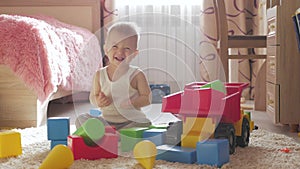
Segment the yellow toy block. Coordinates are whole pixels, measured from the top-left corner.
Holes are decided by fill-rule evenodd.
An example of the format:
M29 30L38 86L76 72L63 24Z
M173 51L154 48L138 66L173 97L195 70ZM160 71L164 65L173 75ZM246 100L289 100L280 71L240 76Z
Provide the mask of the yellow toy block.
M8 131L4 132L0 132L0 158L8 157L13 156L17 156L21 154L22 154L21 139L21 134L18 132L11 131Z
M214 133L215 129L215 125L212 119L213 118L209 118L191 117L186 117L186 118L183 124L183 134L185 135L189 135L189 133L192 133L197 132L199 135L201 132L210 133Z
M40 169L66 169L70 167L73 164L74 160L74 156L72 150L68 147L66 145L58 144L51 150L43 161L39 168Z
M152 142L148 140L143 140L136 144L133 150L133 154L135 159L146 169L152 169L155 164L156 159L157 151L156 145Z
M203 141L213 137L213 134L212 133L208 133L202 132L201 134L199 133L194 132L194 133L192 132L187 135L183 134L181 136L181 146L183 147L196 148L196 145L198 141Z

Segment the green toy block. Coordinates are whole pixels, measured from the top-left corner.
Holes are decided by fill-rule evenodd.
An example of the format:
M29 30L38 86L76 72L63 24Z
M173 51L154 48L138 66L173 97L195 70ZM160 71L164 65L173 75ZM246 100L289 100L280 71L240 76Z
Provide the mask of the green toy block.
M149 129L167 129L169 126L169 124L153 124L155 125L151 125L150 124Z
M220 80L217 80L213 81L202 86L199 88L210 88L221 92L226 94L226 90L224 85Z
M130 128L122 129L120 130L121 146L121 151L124 152L132 151L134 147L138 142L143 140L143 133L144 131L149 129L150 128L133 127L135 128Z
M104 136L105 131L105 127L104 125L99 119L95 118L90 118L84 123L83 123L81 127L76 130L73 134L74 135L75 135L83 137L84 142L89 146L96 146L98 141Z

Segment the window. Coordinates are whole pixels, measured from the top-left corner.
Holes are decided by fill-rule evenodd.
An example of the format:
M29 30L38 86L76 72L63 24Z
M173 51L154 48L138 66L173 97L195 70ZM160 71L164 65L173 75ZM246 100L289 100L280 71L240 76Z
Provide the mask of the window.
M116 16L116 20L127 21L134 21L141 29L140 53L138 57L135 59L133 64L141 67L145 72L148 77L150 83L165 83L170 85L172 92L180 90L186 84L193 81L201 81L200 77L199 66L200 61L199 56L199 44L201 39L204 39L199 30L201 9L201 1L189 0L185 0L185 4L182 4L182 1L174 0L115 0L115 6L118 11L118 15Z

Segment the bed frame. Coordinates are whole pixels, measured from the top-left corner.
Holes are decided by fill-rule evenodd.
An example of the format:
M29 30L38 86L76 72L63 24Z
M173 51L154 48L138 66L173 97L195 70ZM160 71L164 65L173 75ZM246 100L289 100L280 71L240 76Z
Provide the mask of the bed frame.
M54 17L63 22L74 25L86 28L95 33L100 29L100 0L71 0L73 1L65 0L28 0L24 1L20 0L1 0L0 7L0 14L20 14L27 15L40 14ZM37 100L37 96L27 87L24 84L17 76L15 76L8 66L0 65L0 128L7 127L17 127L21 128L37 126L38 112L37 112L39 104ZM72 91L65 91L59 90L55 94L51 96L50 100L60 98L72 94Z

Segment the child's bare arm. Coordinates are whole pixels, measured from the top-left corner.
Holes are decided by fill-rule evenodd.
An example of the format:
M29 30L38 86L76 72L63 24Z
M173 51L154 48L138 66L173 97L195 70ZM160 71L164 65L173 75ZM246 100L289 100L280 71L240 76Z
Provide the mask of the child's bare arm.
M131 98L130 103L131 101L131 105L138 109L140 108L148 105L151 104L151 91L149 86L148 81L145 76L143 72L139 71L134 77L132 81L133 82L132 87L137 89L139 94L137 97Z
M92 87L89 98L91 104L98 107L104 107L109 105L110 103L111 105L111 99L108 98L105 94L101 92L101 87L99 81L100 77L100 73L98 70L94 76Z

